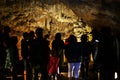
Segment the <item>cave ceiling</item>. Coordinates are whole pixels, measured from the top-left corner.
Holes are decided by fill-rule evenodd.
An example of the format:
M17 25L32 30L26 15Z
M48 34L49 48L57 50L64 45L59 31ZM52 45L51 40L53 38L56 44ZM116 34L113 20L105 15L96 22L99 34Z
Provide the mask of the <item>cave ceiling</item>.
M15 32L19 35L21 35L21 33L26 31L35 30L38 26L42 27L46 29L46 32L65 32L63 33L68 32L68 33L72 30L73 30L71 26L72 26L77 23L78 24L78 27L82 27L84 28L82 24L84 22L86 25L93 28L99 28L103 26L108 26L119 32L120 28L120 8L119 3L111 2L102 6L100 2L87 2L75 0L60 0L51 0L53 1L47 0L43 0L43 2L38 1L22 2L24 1L14 3L11 1L10 5L0 4L0 17L1 25L7 25L11 27L12 27L13 32ZM83 21L82 23L82 20L79 25L79 20L80 19L84 20ZM55 28L50 28L53 27ZM69 31L68 29L69 27Z

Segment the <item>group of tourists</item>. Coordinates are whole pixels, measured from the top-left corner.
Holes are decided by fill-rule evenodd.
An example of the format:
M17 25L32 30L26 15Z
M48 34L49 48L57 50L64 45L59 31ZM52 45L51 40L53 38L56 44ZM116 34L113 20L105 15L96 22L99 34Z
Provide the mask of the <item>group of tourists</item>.
M44 29L39 27L35 31L25 32L23 33L23 37L21 41L21 54L22 58L21 63L22 61L23 65L19 65L20 63L18 48L17 46L18 40L17 36L10 36L11 29L7 26L5 26L0 32L0 77L4 78L5 80L4 73L4 69L12 69L13 80L17 80L17 75L19 71L18 67L19 68L20 68L22 72L25 70L27 71L27 80L39 80L39 76L41 80L56 80L57 76L57 80L61 80L60 75L61 75L62 63L61 65L63 54L64 54L67 60L68 72L68 80L78 80L80 79L85 80L89 80L89 73L90 69L89 66L91 59L91 55L92 55L94 63L92 67L92 71L99 71L100 73L100 80L114 80L114 73L117 72L119 76L120 69L119 71L119 67L120 65L119 62L119 42L120 38L118 37L113 38L110 28L106 27L102 28L99 32L93 30L92 35L93 33L93 38L92 42L88 41L88 37L87 34L83 34L80 38L81 43L77 41L77 37L72 34L64 41L62 39L62 34L60 33L56 33L54 38L51 44L51 49L50 46L50 41L48 40L49 36L49 34L48 34L44 36L43 33Z

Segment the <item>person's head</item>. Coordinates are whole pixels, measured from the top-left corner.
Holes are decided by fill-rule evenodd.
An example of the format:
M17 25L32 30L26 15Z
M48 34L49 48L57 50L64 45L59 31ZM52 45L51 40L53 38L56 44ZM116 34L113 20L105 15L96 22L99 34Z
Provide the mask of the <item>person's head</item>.
M28 34L29 36L28 32L24 32L23 34L23 38L26 39L28 39Z
M68 39L69 44L70 43L74 43L78 41L77 40L76 36L75 36L71 34Z
M56 40L60 40L61 38L61 33L56 33L55 38Z
M34 37L34 31L30 31L29 36L30 39L33 39Z
M43 37L43 28L37 28L35 32L37 37Z
M10 33L11 30L9 26L4 26L4 33Z
M85 34L84 33L81 37L81 42L87 42L88 38L89 37Z

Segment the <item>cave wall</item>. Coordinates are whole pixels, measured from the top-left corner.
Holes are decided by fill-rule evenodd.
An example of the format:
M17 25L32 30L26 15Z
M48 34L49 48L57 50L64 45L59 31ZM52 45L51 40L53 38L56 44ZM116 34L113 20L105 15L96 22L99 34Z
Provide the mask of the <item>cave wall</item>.
M19 40L18 45L19 50L20 48L20 42L22 38L22 33L24 32L28 32L31 30L35 31L37 27L41 27L45 30L44 34L46 34L50 33L51 35L50 40L53 40L54 38L55 33L60 32L61 32L63 37L62 38L64 39L71 34L71 33L76 35L79 39L82 34L89 33L90 40L91 38L91 34L90 34L93 28L97 28L98 30L104 26L102 25L111 27L114 33L120 33L120 11L120 7L119 0L106 0L107 4L103 5L101 4L101 0L94 0L96 2L92 2L94 1L92 0L82 0L82 2L79 0L43 0L42 4L40 1L41 0L34 0L36 1L30 0L24 0L26 1L20 0L16 2L15 2L12 0L10 0L9 6L8 4L7 6L5 0L0 0L0 28L3 26L10 26L12 30L11 35L17 35ZM80 20L82 19L83 21ZM85 23L84 25L82 24Z
M2 2L1 0L0 12L1 16L0 14L1 24L4 25L8 25L13 28L13 32L15 32L19 35L25 31L34 30L39 26L43 27L46 26L45 29L48 31L50 31L50 27L52 26L56 26L55 27L51 32L57 31L66 32L67 29L64 28L66 28L72 23L77 21L80 18L82 18L86 24L93 28L95 27L99 28L104 25L105 26L109 26L115 30L117 29L119 33L119 21L120 23L119 17L120 19L119 12L119 3L115 4L114 2L118 2L120 0L103 0L104 1L110 4L102 5L100 3L102 0L95 0L95 2L92 1L94 0L83 0L82 2L79 0L46 0L48 1L42 0L34 0L36 1L30 0L26 0L24 1L22 0L20 4L18 0L16 3L11 3L11 5L7 6L1 3L5 3L5 0L3 0ZM14 0L10 0L8 1L14 2ZM52 24L50 23L52 20ZM62 20L62 21L59 20L63 19ZM68 32L70 32L69 30ZM60 4L62 5L59 5Z

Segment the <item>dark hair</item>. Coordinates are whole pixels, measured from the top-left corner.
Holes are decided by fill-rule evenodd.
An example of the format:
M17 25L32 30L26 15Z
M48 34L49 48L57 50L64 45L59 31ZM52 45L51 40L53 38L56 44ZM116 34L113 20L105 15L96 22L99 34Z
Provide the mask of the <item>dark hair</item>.
M4 26L4 33L9 33L11 30L9 26Z
M34 31L30 31L29 36L31 38L35 37L34 36Z
M61 39L61 33L56 33L55 38L56 39Z
M43 28L37 28L35 32L37 37L42 37L43 33Z
M71 43L77 42L76 36L72 35L70 35L68 39L68 42Z
M26 32L24 32L23 35L24 38L28 37L28 33Z
M81 42L87 42L87 38L88 38L87 34L83 34L81 37Z

